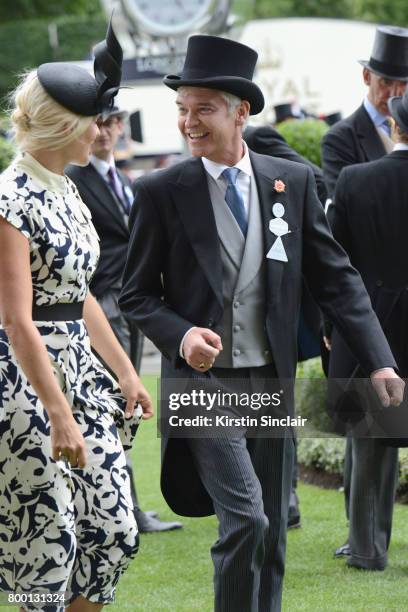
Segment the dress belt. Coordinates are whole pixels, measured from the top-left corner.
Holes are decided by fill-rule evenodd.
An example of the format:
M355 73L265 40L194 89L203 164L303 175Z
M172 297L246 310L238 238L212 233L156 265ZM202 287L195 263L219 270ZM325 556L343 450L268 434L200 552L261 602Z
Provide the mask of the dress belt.
M74 302L72 303L58 303L47 306L43 306L33 305L32 312L32 321L67 321L81 319L83 318L83 308L84 302Z

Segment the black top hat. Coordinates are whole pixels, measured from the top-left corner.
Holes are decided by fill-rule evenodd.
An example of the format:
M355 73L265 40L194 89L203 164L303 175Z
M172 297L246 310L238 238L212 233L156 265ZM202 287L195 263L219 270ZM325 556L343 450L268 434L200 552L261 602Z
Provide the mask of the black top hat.
M94 49L94 77L86 70L72 63L64 62L53 62L40 65L37 71L39 81L49 95L57 102L69 110L79 115L92 116L100 114L104 116L108 115L113 106L114 98L119 89L121 77L121 69L123 57L122 49L114 33L111 22L110 22L105 40L97 44Z
M391 97L388 101L388 106L391 116L395 120L397 124L403 131L408 133L408 89L403 96L399 96Z
M359 60L359 63L381 77L404 81L408 81L408 29L391 26L382 26L377 28L372 53L369 61Z
M260 89L252 80L258 55L256 51L247 46L232 40L214 36L202 35L196 35L189 38L187 51L184 66L180 75L166 75L163 80L164 84L175 90L182 86L193 86L214 89L233 94L250 102L250 114L255 115L262 111L264 104L264 98Z
M275 116L275 123L279 123L288 119L294 118L295 119L299 119L303 118L300 112L295 111L291 103L284 103L274 106Z

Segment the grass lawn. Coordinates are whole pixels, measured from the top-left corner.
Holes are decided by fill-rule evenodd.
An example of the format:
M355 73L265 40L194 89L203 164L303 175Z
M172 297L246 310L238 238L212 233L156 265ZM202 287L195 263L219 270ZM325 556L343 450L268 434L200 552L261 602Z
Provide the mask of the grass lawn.
M396 505L389 568L384 572L364 572L347 568L342 560L333 560L332 551L346 539L346 526L343 508L343 495L336 491L323 490L313 486L299 484L303 528L288 533L287 567L283 608L284 612L368 612L374 610L392 612L403 612L408 609L408 506ZM212 568L209 549L216 536L216 520L211 517L204 519L182 519L185 529L168 533L142 535L140 551L119 584L116 603L106 608L113 612L212 612ZM157 509L163 521L175 518L161 497L159 485L159 453L160 441L157 437L155 421L144 422L138 433L133 453L138 493L143 509ZM155 377L144 377L151 392L155 392ZM12 608L0 606L0 612L6 612ZM243 609L233 612L248 612Z

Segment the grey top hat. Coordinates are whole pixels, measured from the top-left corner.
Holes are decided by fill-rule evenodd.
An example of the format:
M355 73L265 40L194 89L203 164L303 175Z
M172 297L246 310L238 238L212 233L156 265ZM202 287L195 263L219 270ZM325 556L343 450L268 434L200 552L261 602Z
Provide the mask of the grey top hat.
M391 116L395 120L397 124L403 131L408 133L408 89L403 96L399 96L391 97L388 101L388 106Z
M376 29L374 44L371 56L368 62L364 60L359 60L359 63L379 76L395 80L408 81L408 29L391 26L381 26Z

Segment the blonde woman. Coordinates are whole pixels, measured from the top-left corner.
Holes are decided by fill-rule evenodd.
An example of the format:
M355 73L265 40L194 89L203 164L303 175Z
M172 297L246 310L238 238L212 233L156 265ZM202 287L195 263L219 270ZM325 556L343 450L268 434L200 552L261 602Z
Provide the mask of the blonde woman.
M88 287L99 257L98 238L87 209L72 182L63 173L67 163L87 165L90 147L98 133L96 118L110 108L120 83L122 51L110 27L106 40L95 48L95 78L73 64L46 63L26 77L16 91L12 120L21 154L0 178L0 585L10 601L25 610L84 612L99 610L113 600L116 583L138 549L138 535L132 505L124 449L130 446L143 410L144 418L152 416L152 402ZM91 351L92 346L116 375L117 383Z

